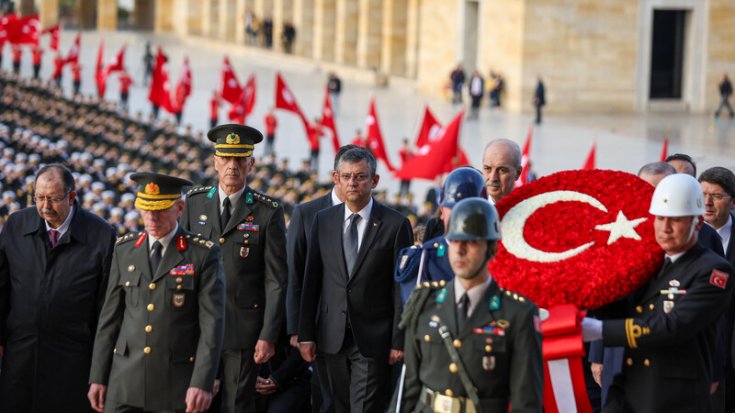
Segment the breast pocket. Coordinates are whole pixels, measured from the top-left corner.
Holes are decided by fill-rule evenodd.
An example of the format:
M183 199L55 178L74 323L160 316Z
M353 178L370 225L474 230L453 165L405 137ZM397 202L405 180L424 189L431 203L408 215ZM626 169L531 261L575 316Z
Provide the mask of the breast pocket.
M120 278L119 285L123 290L125 294L126 304L129 307L134 307L138 305L139 298L140 292L140 285L141 273L137 271L130 272L129 271L122 274Z
M166 284L169 306L175 310L181 310L191 305L190 303L194 298L194 287L195 289L194 277L189 275L168 275L166 278Z

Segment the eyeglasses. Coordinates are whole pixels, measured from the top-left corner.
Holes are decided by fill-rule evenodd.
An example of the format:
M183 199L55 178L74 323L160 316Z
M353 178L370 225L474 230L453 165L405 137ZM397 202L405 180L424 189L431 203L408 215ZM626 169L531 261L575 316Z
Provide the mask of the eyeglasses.
M50 196L42 196L34 195L33 198L34 203L38 204L42 204L46 202L48 202L52 204L57 204L67 199L67 198L69 194L68 192L61 196L52 197Z
M706 199L708 198L713 200L714 201L721 201L721 200L730 198L730 195L725 194L721 193L703 193L703 197Z
M340 175L339 173L340 180L345 181L343 182L348 182L353 179L358 182L363 182L369 179L370 175L365 173L354 174L342 173Z

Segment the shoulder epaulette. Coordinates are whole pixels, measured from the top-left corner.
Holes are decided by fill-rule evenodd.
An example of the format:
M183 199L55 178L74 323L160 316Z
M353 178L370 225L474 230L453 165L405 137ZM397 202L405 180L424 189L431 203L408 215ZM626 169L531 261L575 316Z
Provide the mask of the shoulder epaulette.
M116 242L116 246L121 244L132 240L137 238L136 237L141 233L137 232L130 232L117 238Z
M204 248L209 249L210 249L214 246L214 242L211 241L201 237L198 235L190 238L191 240L191 244L193 245L197 245Z
M405 329L408 325L414 325L430 296L440 288L444 288L447 282L443 281L437 282L425 282L417 286L412 292L407 303L406 303L399 326L400 329Z
M508 290L501 288L500 287L500 292L507 297L521 303L525 303L531 301L521 294Z
M196 195L196 194L205 193L209 191L214 187L212 186L199 186L191 188L188 192L187 190L186 194L187 196Z
M258 192L252 191L253 197L257 200L269 206L269 207L276 208L279 206L279 202L276 200Z

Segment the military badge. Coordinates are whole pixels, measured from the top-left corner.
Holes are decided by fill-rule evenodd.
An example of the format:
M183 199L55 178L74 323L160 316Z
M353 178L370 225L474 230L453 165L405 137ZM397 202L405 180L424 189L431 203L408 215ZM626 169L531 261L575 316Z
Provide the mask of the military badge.
M207 221L208 218L207 215L202 214L202 215L199 216L199 220L202 221Z
M483 370L487 371L491 371L494 370L496 363L495 356L484 356L482 359L482 364Z
M674 301L665 300L664 302L663 300L663 310L665 314L670 314L674 307Z
M145 186L144 190L146 195L159 195L160 193L160 187L154 182L150 182Z
M724 289L726 288L726 285L729 278L729 274L716 269L712 271L712 272L709 280L710 284L716 287Z
M144 232L140 234L134 245L136 246L134 247L140 247L143 243L145 240L147 236L147 233Z
M240 139L239 135L233 132L233 133L228 134L225 139L226 143L229 144L238 144L240 143Z
M403 270L404 267L408 259L408 255L403 255L401 258L400 264L399 265L399 269Z
M248 257L249 253L249 247L241 247L240 250L240 257L244 259Z
M187 248L187 240L185 236L179 236L177 239L176 246L178 251L185 251Z
M180 308L184 306L185 302L185 293L174 293L172 299L172 305L177 308Z
M237 230L241 231L260 232L260 225L256 224L248 223L242 223L237 226Z

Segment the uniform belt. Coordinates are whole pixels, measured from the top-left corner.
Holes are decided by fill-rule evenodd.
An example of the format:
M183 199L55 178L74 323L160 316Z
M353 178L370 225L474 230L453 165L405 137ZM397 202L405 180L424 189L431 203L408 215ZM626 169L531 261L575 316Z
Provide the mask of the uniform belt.
M476 408L472 400L462 397L451 397L432 390L424 386L422 389L420 396L420 400L425 406L430 408L432 412L439 413L476 413Z

